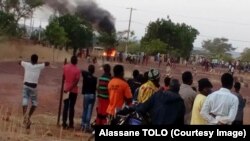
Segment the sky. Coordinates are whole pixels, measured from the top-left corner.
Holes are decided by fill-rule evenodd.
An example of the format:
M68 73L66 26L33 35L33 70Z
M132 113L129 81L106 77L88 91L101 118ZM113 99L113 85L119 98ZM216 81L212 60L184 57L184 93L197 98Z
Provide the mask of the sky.
M102 8L105 9L111 13L115 19L115 25L117 31L123 31L128 29L129 19L130 10L126 8L134 8L132 15L131 30L135 31L135 36L139 39L145 34L146 28L150 21L154 21L159 18L164 18L166 19L168 15L172 21L176 23L185 23L197 29L200 34L197 38L194 43L194 48L201 48L203 39L204 40L212 39L216 37L223 37L228 38L230 43L235 47L237 52L242 52L245 47L250 47L250 7L250 0L95 0L98 5ZM44 11L43 15L40 13L34 16L38 19L40 19L42 25L44 26L47 24L46 20L47 11Z

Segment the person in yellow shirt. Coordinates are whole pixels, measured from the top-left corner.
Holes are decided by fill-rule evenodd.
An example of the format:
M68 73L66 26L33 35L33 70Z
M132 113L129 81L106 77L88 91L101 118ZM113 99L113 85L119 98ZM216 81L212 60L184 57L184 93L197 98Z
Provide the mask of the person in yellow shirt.
M203 78L198 81L198 89L200 93L198 94L197 95L195 98L192 110L191 121L191 125L206 125L207 123L205 119L204 120L200 113L200 112L202 108L202 107L207 95L208 95L212 92L211 90L213 86L212 85L210 81L206 78Z
M143 103L149 99L147 98L149 98L159 89L160 83L159 85L160 79L160 75L159 71L155 69L151 69L148 73L148 81L139 88L138 98L136 99L138 99L138 103Z

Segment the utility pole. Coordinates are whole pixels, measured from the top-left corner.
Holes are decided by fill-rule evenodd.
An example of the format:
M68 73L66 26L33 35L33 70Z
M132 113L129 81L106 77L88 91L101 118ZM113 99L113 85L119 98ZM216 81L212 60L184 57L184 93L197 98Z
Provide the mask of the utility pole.
M42 31L41 22L42 22L40 18L40 20L39 33L38 41L40 41L41 35L41 29Z
M127 55L128 49L128 45L130 33L130 29L132 14L133 10L137 10L135 9L131 7L132 8L128 8L126 9L130 9L130 13L129 22L127 34L127 41L125 51L126 55Z

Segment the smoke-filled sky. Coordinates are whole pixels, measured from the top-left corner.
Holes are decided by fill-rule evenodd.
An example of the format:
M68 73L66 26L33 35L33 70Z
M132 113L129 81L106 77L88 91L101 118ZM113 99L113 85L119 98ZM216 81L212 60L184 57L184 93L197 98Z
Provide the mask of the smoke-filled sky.
M76 14L81 18L86 20L93 25L99 30L109 33L115 32L114 21L114 17L106 10L98 6L99 5L92 0L44 0L46 6L48 6L53 10L57 12L59 12L59 14Z
M137 9L133 11L132 18L131 29L135 31L136 36L140 37L144 35L146 26L150 21L154 21L158 18L166 18L168 14L173 22L184 22L190 25L199 30L200 35L197 39L194 44L195 47L201 47L201 42L205 39L211 39L214 37L225 37L231 39L230 42L233 46L237 47L237 51L242 51L246 47L250 47L250 0L96 0L99 5L104 8L108 10L113 14L116 19L116 26L117 30L123 30L128 28L129 11L126 7L132 7ZM241 40L243 41L236 41Z
M169 15L173 22L183 22L197 29L200 33L200 34L194 44L195 47L201 47L201 41L208 39L212 39L215 37L223 37L228 38L230 43L240 52L246 47L250 47L250 19L249 15L250 11L250 0L95 0L96 3L102 8L110 12L115 19L115 23L116 31L122 31L128 29L129 11L130 10L126 9L131 7L135 8L132 15L131 30L135 31L135 34L139 40L144 35L147 26L150 21L154 21L158 18L165 18ZM39 12L35 15L44 19L49 14L44 12Z

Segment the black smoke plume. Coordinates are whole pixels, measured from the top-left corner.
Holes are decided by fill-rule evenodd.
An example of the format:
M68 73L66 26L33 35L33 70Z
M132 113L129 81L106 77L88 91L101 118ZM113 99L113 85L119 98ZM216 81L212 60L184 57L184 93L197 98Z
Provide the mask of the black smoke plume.
M45 2L48 6L57 11L61 14L75 14L91 23L97 30L106 32L110 34L113 32L115 32L114 19L112 15L106 10L101 8L92 0L45 0Z

